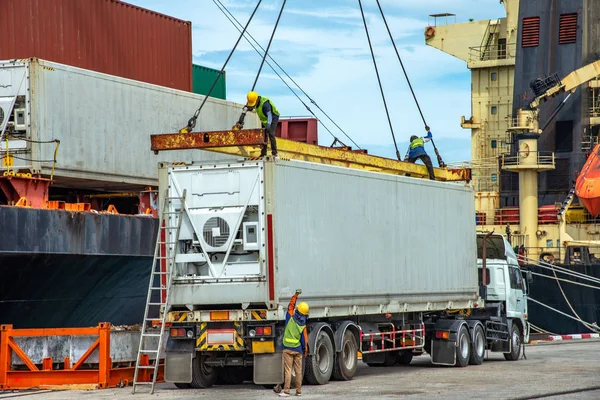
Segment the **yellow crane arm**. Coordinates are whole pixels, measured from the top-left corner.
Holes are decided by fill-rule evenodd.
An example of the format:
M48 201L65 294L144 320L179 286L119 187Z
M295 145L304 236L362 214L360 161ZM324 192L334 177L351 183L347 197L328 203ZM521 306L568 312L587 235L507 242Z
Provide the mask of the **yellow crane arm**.
M574 71L565 76L560 82L560 83L548 89L542 94L534 99L530 104L531 109L536 109L540 103L556 95L564 92L573 91L579 86L591 80L600 75L600 60L598 60Z
M426 178L429 173L424 165L416 164L370 155L360 150L356 151L349 148L334 148L315 145L278 138L277 140L278 154L280 158L298 160L392 174ZM198 149L248 158L258 158L265 143L263 129L245 129L239 130L222 131L163 134L151 135L151 149L155 152L171 150ZM446 181L471 181L471 170L467 168L450 169L444 168L434 168L435 180Z

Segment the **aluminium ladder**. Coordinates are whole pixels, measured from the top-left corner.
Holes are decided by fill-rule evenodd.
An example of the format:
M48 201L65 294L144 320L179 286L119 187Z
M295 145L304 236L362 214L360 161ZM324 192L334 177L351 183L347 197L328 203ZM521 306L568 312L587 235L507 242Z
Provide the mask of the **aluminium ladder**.
M153 394L159 369L160 352L165 332L165 322L168 310L167 306L169 299L169 294L175 262L176 248L178 243L181 224L185 207L186 189L180 197L170 197L167 190L163 198L162 211L152 267L145 310L136 362L132 393L135 393L138 385L150 385L150 394ZM150 382L138 380L140 370L153 370ZM153 354L155 357L154 365L142 365L142 359ZM180 207L177 211L169 210L173 201L180 201ZM160 324L160 330L151 328L156 324Z

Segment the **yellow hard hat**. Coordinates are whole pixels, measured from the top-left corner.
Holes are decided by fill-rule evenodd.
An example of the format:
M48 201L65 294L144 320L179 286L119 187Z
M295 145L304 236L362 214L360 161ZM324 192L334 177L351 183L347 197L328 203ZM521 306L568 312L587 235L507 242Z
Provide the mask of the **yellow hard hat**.
M258 93L253 91L247 93L247 106L253 107L256 105L258 98Z
M306 302L302 302L298 304L297 309L299 313L304 315L308 315L309 311L309 307L307 303Z

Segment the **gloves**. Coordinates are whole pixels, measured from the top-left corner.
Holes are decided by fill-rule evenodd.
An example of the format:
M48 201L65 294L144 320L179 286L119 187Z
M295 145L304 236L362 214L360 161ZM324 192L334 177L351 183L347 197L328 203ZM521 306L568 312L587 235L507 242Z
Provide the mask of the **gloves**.
M301 289L297 289L296 292L297 294L301 294L302 292L302 290Z
M425 130L429 132L430 131L430 127L426 125L425 126Z

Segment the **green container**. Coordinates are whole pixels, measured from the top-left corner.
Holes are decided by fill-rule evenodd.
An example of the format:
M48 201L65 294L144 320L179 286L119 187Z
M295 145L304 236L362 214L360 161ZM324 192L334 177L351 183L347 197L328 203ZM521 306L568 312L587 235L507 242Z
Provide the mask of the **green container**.
M214 81L219 73L219 70L214 69L198 65L192 64L192 69L193 93L204 95L207 95ZM220 76L216 85L211 94L211 97L217 98L225 100L226 98L226 74L224 70L224 74Z

